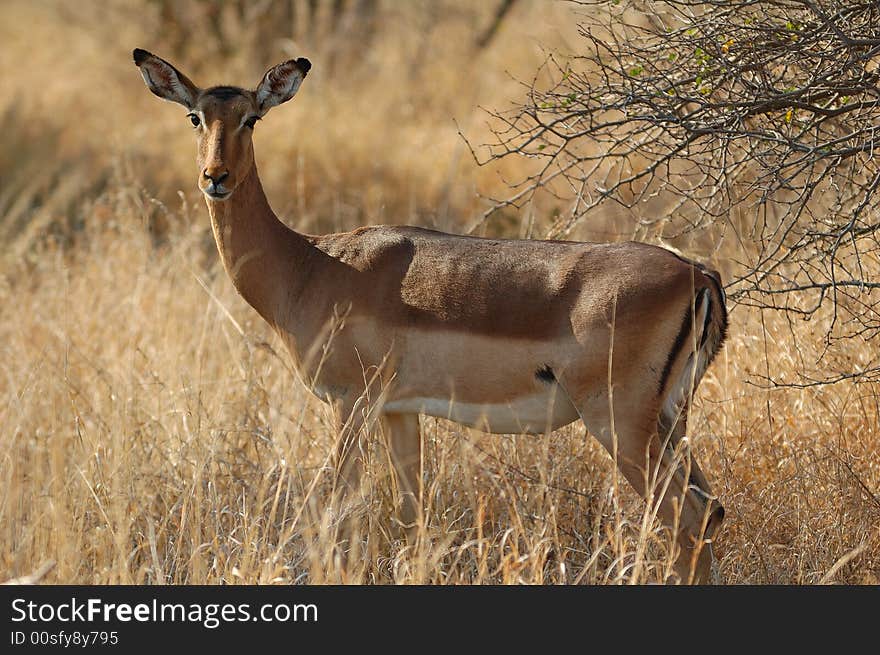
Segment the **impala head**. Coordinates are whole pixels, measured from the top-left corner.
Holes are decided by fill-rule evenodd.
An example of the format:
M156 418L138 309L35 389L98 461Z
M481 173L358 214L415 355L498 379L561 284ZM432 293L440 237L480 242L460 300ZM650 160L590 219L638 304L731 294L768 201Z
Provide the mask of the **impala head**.
M218 86L201 89L168 62L142 49L135 49L133 55L148 88L160 98L180 104L187 109L187 120L196 134L198 143L199 188L210 199L220 201L227 199L249 172L254 160L252 138L254 126L271 108L293 98L312 65L307 59L301 58L284 62L268 70L256 88L252 90L229 86Z

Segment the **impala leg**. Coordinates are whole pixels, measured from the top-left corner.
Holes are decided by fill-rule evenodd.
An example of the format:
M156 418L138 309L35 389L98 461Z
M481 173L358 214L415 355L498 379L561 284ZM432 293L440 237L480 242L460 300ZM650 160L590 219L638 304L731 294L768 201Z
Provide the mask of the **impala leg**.
M669 447L675 449L686 436L687 423L688 417L688 409L687 405L682 412L680 417L671 431L664 427L664 422L662 418L658 423L658 431L663 439L669 434ZM689 483L701 491L703 495L710 498L714 498L711 488L708 481L700 468L696 459L692 456L690 459L690 466ZM714 504L719 508L723 517L723 510L716 501Z
M651 443L645 447L650 454L649 465L655 476L654 497L662 493L664 484L670 481L659 504L659 514L665 525L672 525L678 520L679 530L676 536L680 547L680 552L675 564L675 570L682 582L701 584L709 581L713 558L711 539L723 520L724 510L714 497L708 483L696 460L683 440L685 423L681 422L681 433L674 436L673 440L661 442L655 433L651 437Z
M362 440L365 421L363 409L357 403L337 402L334 407L337 430L337 440L335 450L335 475L332 502L335 511L343 517L338 528L338 539L341 552L341 565L344 571L351 559L357 559L351 551L355 546L355 532L356 522L349 514L355 502L354 496L359 491L364 465L362 447Z
M422 446L419 425L419 418L417 414L385 414L382 419L388 440L391 462L395 472L400 496L400 505L399 520L405 531L408 543L414 545L418 536L422 510Z
M709 578L713 561L711 539L719 528L724 516L724 509L715 498L708 481L699 466L687 447L683 452L684 458L680 465L687 469L688 487L687 498L699 513L702 504L702 514L706 517L705 526L699 525L695 535L691 535L689 543L681 547L692 555L691 560L687 563L693 565L695 582L705 581ZM670 458L686 437L689 402L684 405L677 418L665 416L661 413L657 423L657 430ZM701 533L701 540L706 540L698 556L694 558L694 544ZM687 576L678 571L683 580L687 580Z
M713 498L703 475L693 458L676 456L673 445L684 436L685 420L676 425L671 439L659 436L655 411L638 412L633 405L623 401L620 406L634 411L621 411L621 418L615 421L613 434L608 412L597 403L584 407L581 414L589 431L613 454L616 434L617 466L630 484L647 502L657 505L659 519L668 527L678 526L676 537L680 550L675 569L682 582L704 583L708 581L712 560L711 545L705 542L718 528L723 517L723 509Z
M339 403L336 408L337 439L335 453L335 491L341 499L358 489L363 469L363 454L361 448L361 436L365 423L363 413L355 404Z

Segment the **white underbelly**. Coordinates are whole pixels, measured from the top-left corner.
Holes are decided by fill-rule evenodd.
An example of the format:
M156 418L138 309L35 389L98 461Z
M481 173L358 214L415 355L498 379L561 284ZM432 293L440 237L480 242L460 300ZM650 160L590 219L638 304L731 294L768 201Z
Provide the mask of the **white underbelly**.
M541 434L561 427L578 419L579 415L574 407L565 395L554 388L548 392L515 398L505 403L487 404L465 403L445 398L412 398L392 400L385 403L383 411L390 412L419 413L450 420L477 428L486 432L512 434Z

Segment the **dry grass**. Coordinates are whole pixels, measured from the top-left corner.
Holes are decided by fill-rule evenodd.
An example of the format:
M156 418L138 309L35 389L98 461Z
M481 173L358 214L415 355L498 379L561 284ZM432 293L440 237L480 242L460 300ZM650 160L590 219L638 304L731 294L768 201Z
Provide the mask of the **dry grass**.
M594 583L659 581L667 569L667 543L661 530L643 526L643 505L623 484L617 492L611 459L578 425L543 438L487 436L444 421L423 418L426 436L427 539L408 550L388 525L393 491L381 443L375 443L358 521L367 556L343 577L334 554L338 518L326 511L332 479L327 460L335 437L328 411L291 376L273 334L234 292L216 261L203 203L194 188L193 144L181 112L150 97L128 57L134 45L161 50L155 16L120 2L105 14L97 4L67 16L61 3L10 3L0 8L0 72L4 81L4 129L0 134L0 308L0 580L27 574L49 559L57 563L45 581L77 583L363 582L384 583ZM572 37L563 8L527 2L488 52L472 54L473 22L486 17L448 1L454 11L432 25L427 53L417 71L407 66L419 44L403 21L390 21L360 66L322 78L318 55L305 51L317 65L298 98L269 117L258 129L256 148L270 198L280 214L307 232L350 227L366 222L420 223L461 230L479 206L473 192L499 189L498 171L473 169L451 119L480 138L478 103L500 105L519 91L504 69L527 75L542 59L535 40L562 45ZM724 583L875 583L880 579L880 398L877 387L842 384L828 388L766 391L750 384L754 374L786 374L821 351L822 321L794 324L738 309L732 315L731 339L701 387L689 428L703 468L728 511L716 548ZM229 60L229 79L208 81L241 81L258 76L242 54ZM874 344L853 342L848 356L857 363Z

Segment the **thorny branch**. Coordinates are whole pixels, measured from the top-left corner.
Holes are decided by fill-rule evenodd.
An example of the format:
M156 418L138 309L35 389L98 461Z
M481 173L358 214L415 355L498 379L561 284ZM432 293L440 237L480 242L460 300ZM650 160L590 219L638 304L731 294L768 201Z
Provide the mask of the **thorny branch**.
M735 241L737 256L728 268L728 296L734 303L778 311L807 320L829 312L821 330L827 356L841 340L858 339L874 350L880 327L880 280L869 278L880 270L880 219L876 208L880 169L874 150L880 143L880 4L877 0L631 0L577 0L580 42L577 56L550 55L544 67L526 87L526 100L507 111L490 111L494 138L476 151L480 163L525 156L537 163L529 175L511 182L511 195L495 199L478 226L506 207L521 208L541 194L570 203L571 211L559 212L546 234L557 239L602 218L603 212L594 210L611 202L628 211L645 234L666 240L690 238L692 249L709 232ZM857 363L825 362L819 381L880 379L880 353Z

